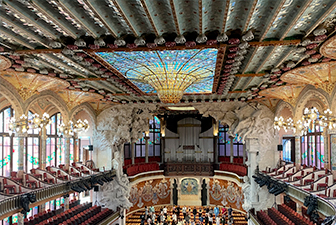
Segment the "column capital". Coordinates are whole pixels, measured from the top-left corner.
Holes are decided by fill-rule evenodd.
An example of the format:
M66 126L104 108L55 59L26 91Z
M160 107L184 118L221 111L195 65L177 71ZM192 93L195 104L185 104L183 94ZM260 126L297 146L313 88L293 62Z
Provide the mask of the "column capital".
M254 153L252 152L256 153L259 152L259 146L260 148L259 141L257 138L247 138L245 142L246 144L246 151L250 153Z

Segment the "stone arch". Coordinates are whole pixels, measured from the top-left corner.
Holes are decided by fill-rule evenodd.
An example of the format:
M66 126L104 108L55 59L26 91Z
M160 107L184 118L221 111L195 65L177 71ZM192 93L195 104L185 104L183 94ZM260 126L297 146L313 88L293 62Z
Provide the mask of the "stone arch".
M292 105L287 102L283 101L280 101L277 106L276 109L275 113L275 117L280 117L282 112L283 112L283 110L287 108L291 113L292 114L291 116L293 119L294 115L294 109Z
M325 94L327 93L321 92L318 90L309 85L300 93L300 94L297 100L297 103L295 107L294 114L295 121L300 120L304 109L308 101L313 99L314 101L318 101L321 106L325 108L329 108L330 106L330 97Z
M333 94L331 98L331 101L330 108L333 113L336 112L336 92L333 92ZM336 88L335 89L336 91Z
M25 113L28 113L28 111L33 104L37 101L41 99L45 98L50 102L55 105L56 108L58 109L62 116L64 123L67 123L69 120L69 112L65 102L64 101L64 100L51 90L46 90L48 91L44 91L37 95L35 95L31 97L28 99L27 100L24 105L25 105L24 110L25 108Z
M21 116L24 112L22 104L23 100L22 99L15 88L7 81L1 78L0 79L0 94L6 98L10 103L12 107L15 111L17 116Z
M93 123L92 127L95 127L96 123L96 115L94 110L90 104L86 102L75 107L71 110L69 118L70 120L74 119L75 115L79 112L83 110L87 113L93 122L94 124Z

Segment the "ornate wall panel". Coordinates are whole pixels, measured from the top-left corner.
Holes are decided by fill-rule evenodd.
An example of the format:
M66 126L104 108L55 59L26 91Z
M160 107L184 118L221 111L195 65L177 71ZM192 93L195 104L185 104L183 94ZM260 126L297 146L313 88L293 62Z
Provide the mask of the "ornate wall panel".
M213 205L226 206L226 207L230 206L233 208L243 211L242 205L244 201L244 198L242 190L238 185L230 181L211 178L210 177L209 186L209 194L210 204Z
M169 180L168 180L164 178L162 179L156 179L140 182L132 186L130 193L130 199L129 197L130 202L134 205L129 209L129 211L133 211L144 207L147 206L157 205L170 204L171 196L170 184Z

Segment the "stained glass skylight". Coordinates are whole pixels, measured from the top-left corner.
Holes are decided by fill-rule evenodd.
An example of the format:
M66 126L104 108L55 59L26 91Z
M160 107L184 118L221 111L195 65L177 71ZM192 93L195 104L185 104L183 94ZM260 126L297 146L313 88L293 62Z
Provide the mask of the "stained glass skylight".
M122 51L108 52L98 52L97 54L119 71L143 91L147 93L156 93L156 87L152 87L160 83L160 85L168 87L173 86L177 86L181 87L181 83L188 83L187 87L184 91L184 93L211 93L213 84L213 78L215 71L215 67L218 49L212 48L208 48L206 49L170 50L158 51L159 50L149 51L136 51L126 52Z

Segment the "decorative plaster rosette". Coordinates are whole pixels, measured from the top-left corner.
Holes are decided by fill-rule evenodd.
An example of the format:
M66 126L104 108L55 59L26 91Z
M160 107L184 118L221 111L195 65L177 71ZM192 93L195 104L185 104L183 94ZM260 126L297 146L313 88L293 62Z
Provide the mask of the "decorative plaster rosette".
M3 56L0 56L0 71L3 70L7 69L8 68L12 65L10 60Z
M336 59L336 35L335 35L329 39L321 46L320 51L321 52L323 56L333 59Z

